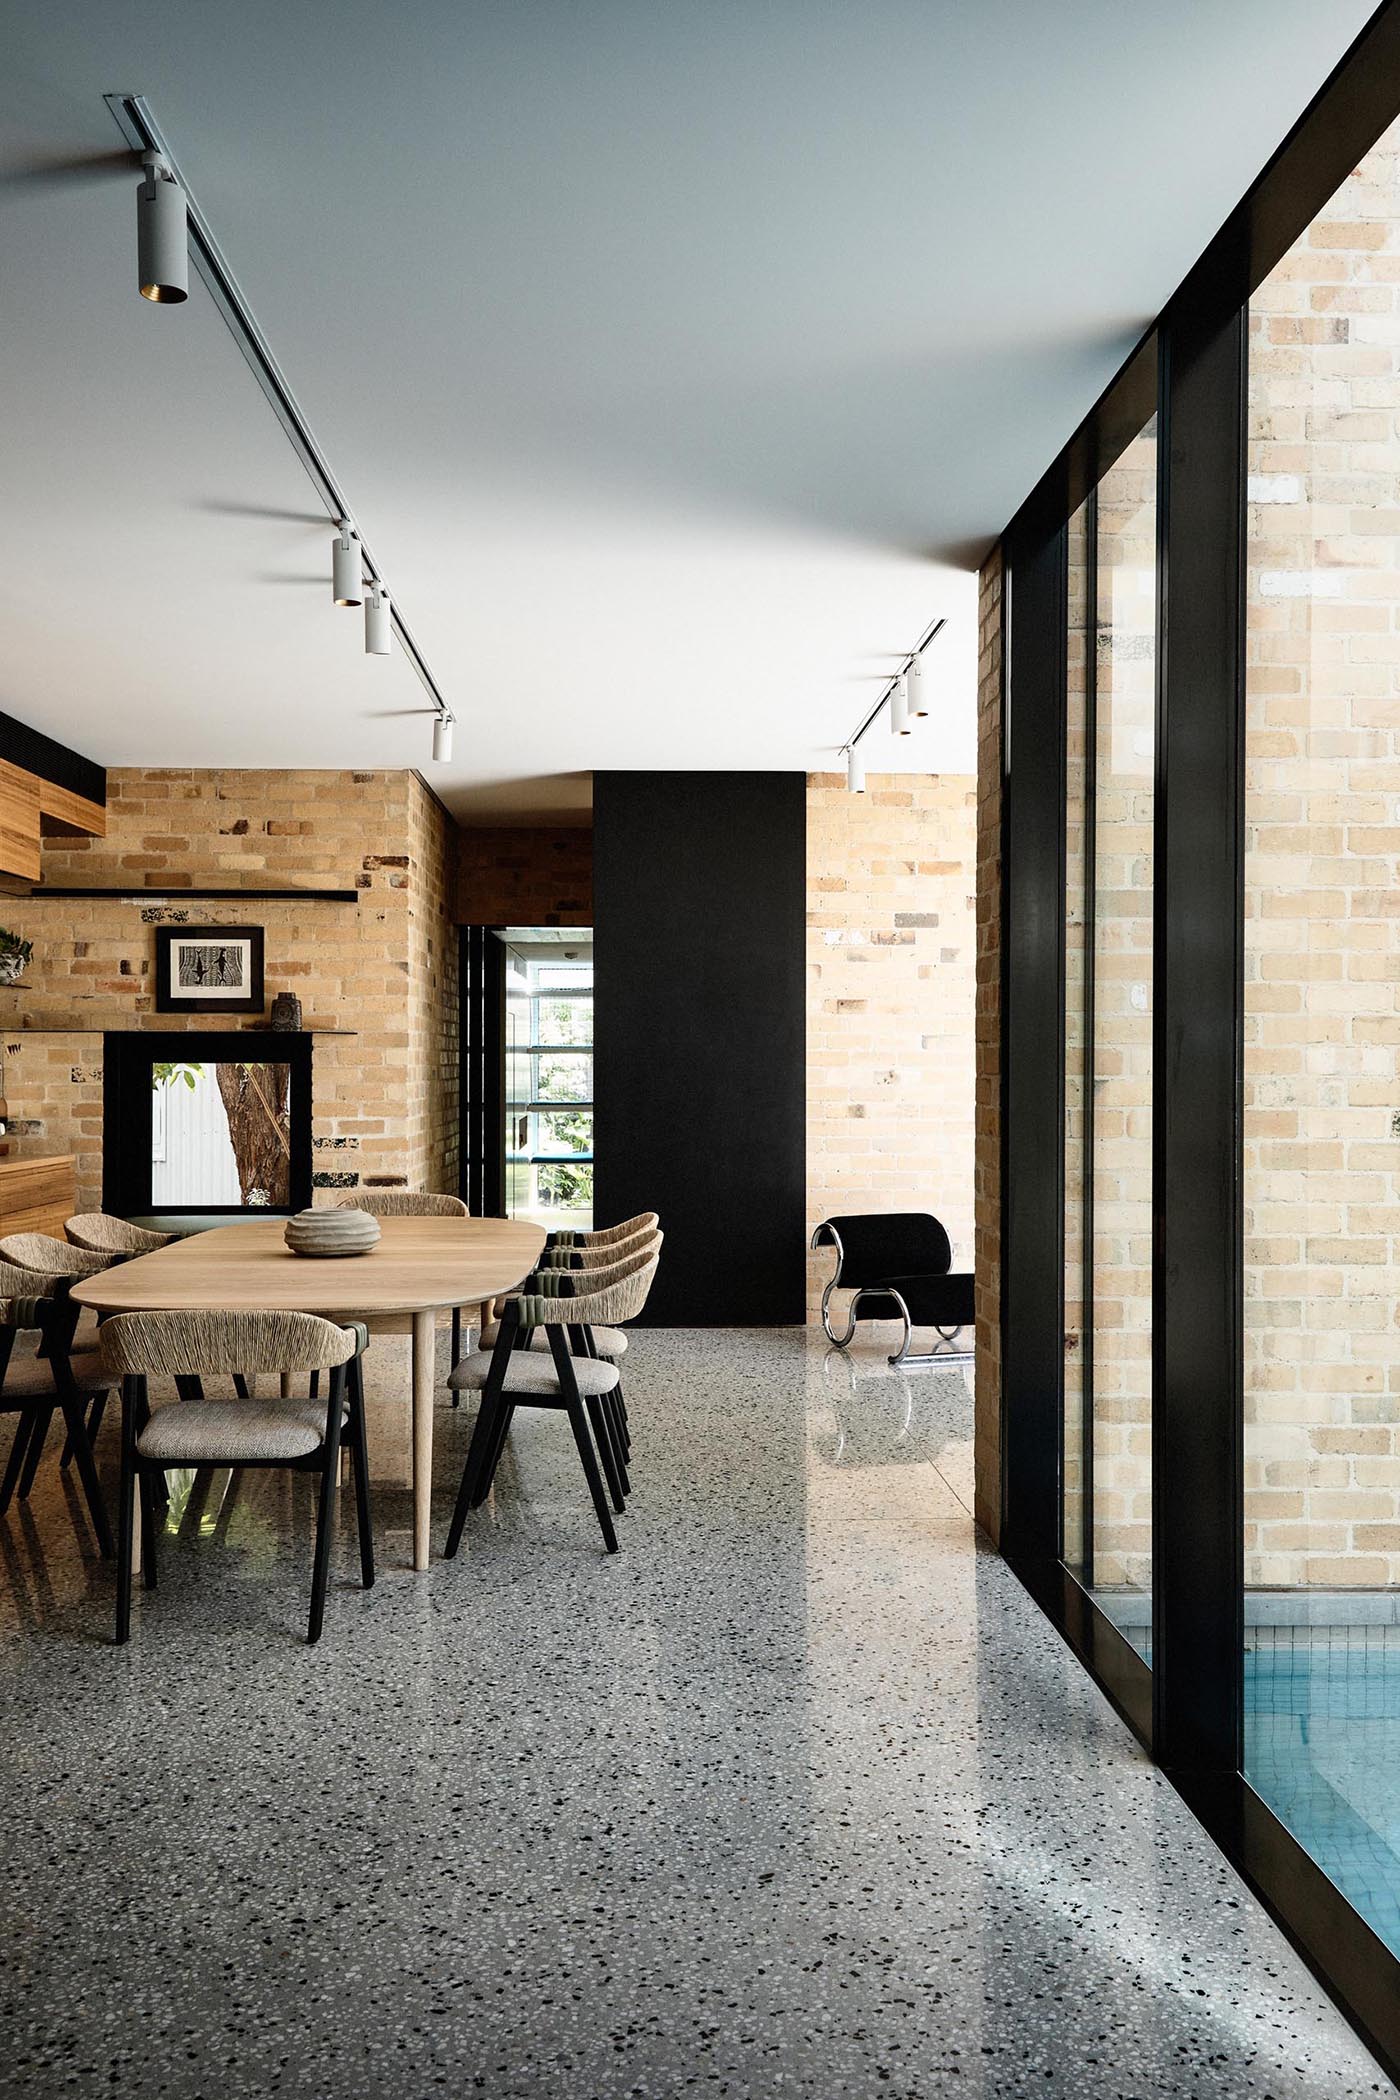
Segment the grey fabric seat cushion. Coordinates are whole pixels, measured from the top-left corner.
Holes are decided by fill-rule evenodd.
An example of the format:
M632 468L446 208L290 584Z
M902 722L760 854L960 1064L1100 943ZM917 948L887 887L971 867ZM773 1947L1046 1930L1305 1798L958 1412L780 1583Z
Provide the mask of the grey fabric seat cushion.
M620 1359L627 1352L628 1340L626 1332L617 1327L597 1326L591 1330L600 1354L613 1361ZM499 1333L499 1322L491 1320L481 1330L481 1345L485 1350L493 1347ZM529 1347L548 1353L549 1346L547 1333L542 1329L532 1331Z
M52 1367L47 1359L26 1355L12 1357L4 1378L3 1393L5 1401L36 1399L54 1400L56 1393ZM113 1387L114 1379L104 1373L100 1354L94 1351L76 1353L69 1359L79 1392L89 1394Z
M559 1397L558 1377L551 1355L536 1355L529 1351L516 1351L512 1353L505 1389L511 1394ZM615 1364L595 1359L575 1358L573 1364L579 1391L585 1397L599 1396L612 1390L620 1380ZM448 1385L457 1390L485 1388L493 1357L490 1351L478 1351L462 1360L450 1376Z
M310 1455L322 1445L327 1417L325 1400L219 1399L170 1402L156 1410L138 1438L140 1455L169 1464L233 1464L255 1460L285 1460Z

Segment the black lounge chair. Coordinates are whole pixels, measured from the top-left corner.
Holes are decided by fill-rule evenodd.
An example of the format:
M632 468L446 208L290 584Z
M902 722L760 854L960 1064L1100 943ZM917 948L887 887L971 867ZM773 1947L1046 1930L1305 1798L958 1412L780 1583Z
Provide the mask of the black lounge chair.
M827 1337L838 1349L849 1347L859 1322L898 1318L905 1323L901 1346L888 1362L899 1366L959 1363L971 1360L971 1348L955 1346L960 1332L975 1324L973 1272L951 1272L952 1246L944 1226L930 1213L849 1214L825 1220L813 1233L811 1247L835 1247L838 1264L822 1295L821 1318ZM835 1332L828 1311L833 1293L839 1289L853 1290L845 1333ZM932 1327L940 1335L939 1343L927 1354L911 1351L913 1330Z

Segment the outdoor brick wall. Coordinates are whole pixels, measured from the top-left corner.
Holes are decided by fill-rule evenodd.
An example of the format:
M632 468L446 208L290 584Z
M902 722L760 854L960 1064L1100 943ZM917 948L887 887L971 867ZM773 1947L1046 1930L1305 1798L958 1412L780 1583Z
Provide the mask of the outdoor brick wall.
M995 549L981 571L979 599L978 752L976 843L975 1148L975 1257L977 1317L975 1380L975 1507L977 1519L994 1541L999 1538L1001 1513L1001 1161L1001 928L1002 616L1000 551Z
M1400 1234L1397 937L1400 909L1400 519L1400 125L1368 157L1256 295L1251 315L1246 864L1246 1570L1253 1584L1379 1586L1400 1582Z
M870 774L864 796L849 794L844 773L808 776L807 1089L808 1211L811 1225L834 1212L928 1209L941 1218L952 1237L955 1267L971 1266L973 1251L973 1017L976 953L974 902L975 784L968 775L910 776ZM827 1252L809 1255L809 1306L815 1311L833 1259Z
M470 828L461 833L456 880L455 913L458 924L517 926L589 926L592 922L592 829L587 825L570 827Z
M360 904L175 901L145 905L138 899L5 900L0 916L35 944L25 983L0 992L7 1093L20 1152L76 1154L79 1207L96 1207L101 1197L102 1037L103 1028L209 1026L153 1013L154 926L160 922L264 927L267 999L286 988L301 998L305 1025L355 1030L352 1037L317 1039L314 1062L314 1162L321 1202L356 1184L455 1187L456 1095L455 945L449 923L449 867L455 826L415 776L407 772L119 770L110 771L107 838L46 841L43 878L52 884L144 886L167 898L193 886L357 888ZM57 1034L25 1034L25 1026L59 1028Z

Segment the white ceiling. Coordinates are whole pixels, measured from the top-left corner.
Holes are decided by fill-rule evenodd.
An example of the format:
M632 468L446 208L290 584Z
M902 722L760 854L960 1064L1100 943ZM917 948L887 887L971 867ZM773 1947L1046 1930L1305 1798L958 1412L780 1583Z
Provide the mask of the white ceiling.
M2 707L108 763L420 766L454 809L490 820L585 804L590 767L826 768L876 695L878 670L941 613L936 717L879 768L972 768L976 561L1371 12L1369 0L1002 0L875 0L820 10L797 0L379 5L72 0L44 10L4 0L0 111ZM364 658L359 617L330 606L329 531L269 410L197 281L185 307L152 308L135 293L134 176L119 165L104 90L147 94L460 720L454 763L432 767L425 699L404 662Z

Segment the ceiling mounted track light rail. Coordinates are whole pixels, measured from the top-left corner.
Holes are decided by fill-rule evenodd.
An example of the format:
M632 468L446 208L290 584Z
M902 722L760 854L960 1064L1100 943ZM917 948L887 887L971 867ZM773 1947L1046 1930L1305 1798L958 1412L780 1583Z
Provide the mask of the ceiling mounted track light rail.
M850 739L839 748L848 761L848 786L850 793L865 793L865 769L863 756L856 747L888 704L890 731L897 737L910 735L912 718L925 718L930 712L928 685L922 660L923 653L946 625L946 619L940 617L934 620L914 648L891 677L871 710Z
M366 606L366 653L390 653L381 619L396 637L436 712L433 753L441 763L450 758L454 717L412 633L384 585L383 575L359 529L348 524L354 513L315 438L307 420L143 95L110 92L104 98L128 146L147 170L138 194L138 255L141 294L156 303L178 303L187 297L190 257L307 474L336 531L333 553L334 595L338 604ZM342 596L341 581L353 582L353 594Z

